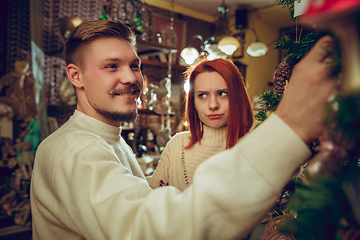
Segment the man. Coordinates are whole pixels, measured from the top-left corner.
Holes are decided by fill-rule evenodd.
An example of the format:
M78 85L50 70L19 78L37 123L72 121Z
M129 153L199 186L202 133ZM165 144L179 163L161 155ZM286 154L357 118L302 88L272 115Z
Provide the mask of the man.
M136 100L142 87L142 78L139 59L135 52L134 37L130 30L122 23L102 20L83 23L70 36L65 47L68 76L75 88L78 100L76 112L63 126L42 142L37 152L32 180L31 197L34 239L212 239L240 239L246 237L275 203L283 188L291 178L294 172L310 155L306 142L313 140L321 133L322 125L319 120L327 100L335 88L335 78L330 76L331 69L326 68L328 50L332 43L330 36L320 40L303 61L298 64L278 110L256 129L245 137L231 149L214 156L199 166L194 176L194 183L182 193L172 186L151 190L132 152L121 137L120 122L133 120L136 115Z

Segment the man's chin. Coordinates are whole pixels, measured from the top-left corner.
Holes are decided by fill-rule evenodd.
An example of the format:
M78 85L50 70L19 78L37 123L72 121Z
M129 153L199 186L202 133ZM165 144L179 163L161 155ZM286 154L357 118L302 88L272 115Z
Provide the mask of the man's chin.
M97 109L95 110L105 118L111 121L122 122L133 122L136 118L138 114L138 110L136 109L133 110L128 112L112 112L104 110Z

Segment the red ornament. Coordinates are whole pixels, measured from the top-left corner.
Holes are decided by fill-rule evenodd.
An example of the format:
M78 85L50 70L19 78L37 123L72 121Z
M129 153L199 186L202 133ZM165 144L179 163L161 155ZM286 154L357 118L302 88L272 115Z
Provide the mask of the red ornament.
M301 19L307 22L316 22L321 21L335 17L343 16L346 14L356 11L360 8L360 0L310 0L308 7L304 15L302 15Z

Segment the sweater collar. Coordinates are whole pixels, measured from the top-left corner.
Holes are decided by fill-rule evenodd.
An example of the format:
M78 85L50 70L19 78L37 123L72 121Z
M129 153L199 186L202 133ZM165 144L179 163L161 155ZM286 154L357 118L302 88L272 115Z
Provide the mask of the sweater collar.
M109 135L111 135L119 137L123 128L119 127L112 126L94 118L87 115L77 110L76 110L71 118L76 121L80 122L86 127L90 129L90 131L94 132L100 135L104 134Z
M211 128L205 125L203 125L203 136L201 140L201 145L212 146L226 146L227 132L228 127L226 126L219 128Z

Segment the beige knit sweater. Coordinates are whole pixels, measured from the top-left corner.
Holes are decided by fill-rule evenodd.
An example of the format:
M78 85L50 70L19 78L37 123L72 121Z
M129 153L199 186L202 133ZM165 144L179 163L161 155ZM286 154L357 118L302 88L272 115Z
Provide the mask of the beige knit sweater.
M210 128L204 125L203 129L204 133L200 143L196 143L193 147L184 150L184 146L187 146L189 142L190 132L185 132L177 133L168 143L162 155L158 165L153 175L147 178L149 185L153 188L158 188L161 179L165 185L173 186L183 191L193 182L193 178L196 168L204 161L214 155L226 149L227 126L217 129Z

